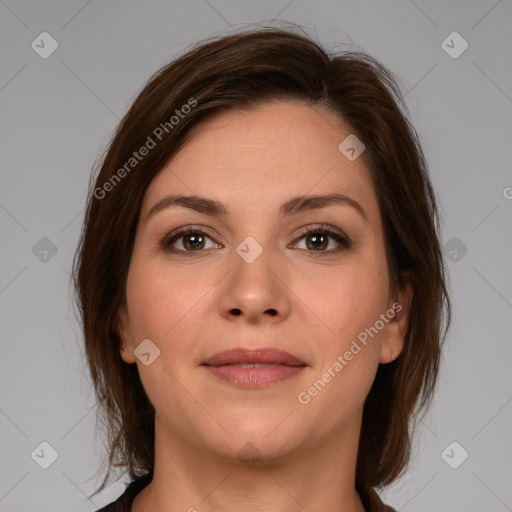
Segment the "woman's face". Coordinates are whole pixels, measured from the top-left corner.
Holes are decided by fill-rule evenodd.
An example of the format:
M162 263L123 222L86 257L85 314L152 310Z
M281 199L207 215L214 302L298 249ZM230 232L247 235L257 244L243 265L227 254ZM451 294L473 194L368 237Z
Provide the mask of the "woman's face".
M322 442L359 429L363 405L380 363L388 363L401 352L407 325L408 301L390 296L383 230L376 196L362 158L341 143L352 133L331 112L291 102L273 102L246 112L223 112L203 124L192 138L151 183L144 198L126 286L127 308L122 317L123 361L136 364L146 392L156 411L156 422L169 439L228 457L239 457L239 450L250 441L261 456L270 458L316 449ZM228 365L209 367L203 363L219 352L237 348L248 349L273 348L288 352L303 364L299 369L276 362L265 368L245 368ZM151 209L168 196L197 196L196 208L170 202ZM308 199L335 193L351 199L344 202ZM208 212L209 200L225 211ZM178 228L191 228L192 233L172 235Z

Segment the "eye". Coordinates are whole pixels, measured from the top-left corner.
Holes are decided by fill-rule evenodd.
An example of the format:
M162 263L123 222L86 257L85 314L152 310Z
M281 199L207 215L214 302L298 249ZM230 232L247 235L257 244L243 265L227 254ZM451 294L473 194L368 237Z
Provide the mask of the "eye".
M332 229L329 225L325 225L309 227L302 231L300 240L304 239L306 247L303 250L310 252L316 252L321 254L314 254L314 256L336 253L351 247L350 239L340 231ZM335 240L335 247L329 250L325 250L330 246L329 239Z
M165 235L159 242L159 247L167 252L182 254L186 256L195 256L207 249L223 247L212 240L213 236L202 228L201 229L190 226L185 226L177 229L169 234ZM345 234L324 224L319 226L310 226L300 232L300 240L304 239L306 244L305 248L299 248L307 252L317 254L311 254L311 256L319 256L337 253L343 250L351 247L351 241ZM327 249L331 245L330 241L334 241L334 248ZM212 244L207 246L208 239Z
M193 256L195 252L201 252L202 250L221 246L211 240L210 236L200 229L197 229L193 227L182 227L165 236L159 241L159 246L166 251L171 252L180 253L189 256ZM214 244L209 247L205 246L208 239Z

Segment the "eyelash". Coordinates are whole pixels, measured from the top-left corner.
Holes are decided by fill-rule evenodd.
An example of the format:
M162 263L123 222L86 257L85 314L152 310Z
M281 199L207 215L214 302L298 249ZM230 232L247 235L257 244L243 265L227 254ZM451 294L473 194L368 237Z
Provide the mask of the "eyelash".
M317 251L305 249L300 250L313 254L309 255L313 257L337 254L342 251L350 248L352 244L349 238L345 235L337 231L332 230L329 225L323 224L319 226L308 227L302 230L299 234L298 241L312 233L326 235L337 241L340 247L326 251ZM206 250L186 251L180 249L170 248L175 241L189 234L200 234L205 235L212 239L214 238L208 230L204 231L205 228L197 229L192 226L181 227L168 234L164 235L158 242L158 247L169 253L178 254L182 254L188 257L195 257L200 253Z

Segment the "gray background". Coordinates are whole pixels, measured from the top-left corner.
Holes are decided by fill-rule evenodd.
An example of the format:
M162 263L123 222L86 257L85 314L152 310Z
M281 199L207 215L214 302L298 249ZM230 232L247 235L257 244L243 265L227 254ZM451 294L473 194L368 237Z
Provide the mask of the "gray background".
M275 18L296 22L332 49L362 48L383 62L398 76L427 154L444 221L442 236L447 256L454 302L454 321L446 342L438 391L431 410L420 427L414 446L415 460L406 476L381 495L401 512L431 511L500 512L512 509L512 377L512 268L512 159L512 5L510 0L452 1L401 0L375 1L323 0L313 4L303 0L258 1L210 0L135 2L85 0L39 2L0 0L2 69L0 80L1 160L0 219L2 242L0 280L1 351L0 366L0 431L1 435L0 512L92 510L116 498L125 488L122 480L89 501L86 497L100 481L94 478L104 448L95 434L95 406L81 348L81 335L70 304L69 271L82 220L87 184L91 169L118 121L150 75L196 41L252 22L267 22ZM46 30L58 43L58 49L45 60L30 46ZM41 442L49 442L59 456L47 470L37 464L51 455ZM460 52L462 41L447 37L456 30L470 46L455 59L445 51ZM459 464L464 450L470 455L456 470L449 466Z

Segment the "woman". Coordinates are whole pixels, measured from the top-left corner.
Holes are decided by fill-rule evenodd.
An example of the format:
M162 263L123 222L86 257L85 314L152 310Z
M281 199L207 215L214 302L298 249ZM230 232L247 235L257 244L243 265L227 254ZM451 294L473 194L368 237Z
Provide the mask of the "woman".
M208 41L158 71L142 90L117 129L91 188L74 271L89 367L109 437L108 472L98 492L103 489L113 467L127 468L133 481L121 497L101 511L252 511L333 510L347 512L390 511L375 491L399 478L408 464L414 424L431 401L439 365L441 346L450 322L451 310L440 243L438 212L423 153L393 77L382 65L363 53L330 54L298 31L268 28L248 31Z

